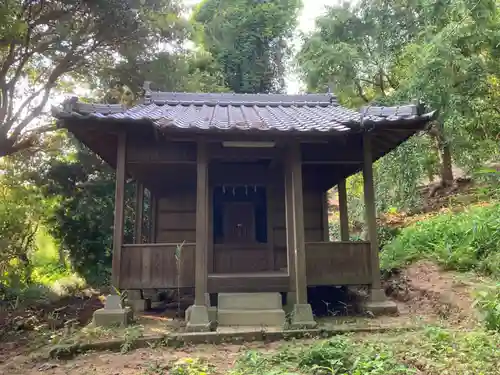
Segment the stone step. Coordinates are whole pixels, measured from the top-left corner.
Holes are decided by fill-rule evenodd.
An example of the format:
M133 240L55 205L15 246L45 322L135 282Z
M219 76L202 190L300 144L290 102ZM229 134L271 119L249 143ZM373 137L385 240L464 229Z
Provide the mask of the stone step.
M283 309L243 310L239 310L219 309L217 313L218 325L223 327L234 326L281 327L283 327L285 323L285 313Z
M219 293L218 298L218 308L226 310L249 310L282 309L282 299L280 293Z

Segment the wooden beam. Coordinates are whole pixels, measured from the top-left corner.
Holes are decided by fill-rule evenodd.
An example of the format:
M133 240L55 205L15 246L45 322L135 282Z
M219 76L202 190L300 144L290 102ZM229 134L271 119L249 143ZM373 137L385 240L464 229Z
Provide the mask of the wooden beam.
M346 180L344 179L338 183L339 214L340 218L340 223L341 241L349 241L350 236L349 231L349 223L348 214L347 199Z
M132 165L196 165L196 161L184 160L131 160L126 163Z
M122 132L117 135L117 153L116 172L115 195L114 225L113 232L113 247L112 270L112 280L114 288L120 288L120 277L121 259L124 231L124 198L125 194L126 162L126 133Z
M207 291L207 246L209 238L208 233L208 196L209 192L208 185L208 167L207 144L199 141L197 153L197 187L196 220L196 244L195 267L195 305L200 306L206 305L205 294Z
M372 287L374 289L381 289L379 258L379 250L377 234L375 196L373 172L373 159L371 145L371 141L369 133L365 133L363 137L363 152L364 156L363 177L364 190L365 212L366 223L368 231L368 238L370 242Z
M329 160L316 161L312 161L308 160L301 163L304 165L359 165L363 164L363 161L352 161L350 160L346 161L335 160L327 161Z
M223 147L221 142L209 145L208 151L209 159L221 159L224 161L230 161L234 160L239 161L239 160L243 161L248 160L250 161L262 159L274 159L278 155L279 151L276 147L270 148L247 148L227 147Z
M296 297L296 303L300 305L307 304L307 291L306 268L305 245L304 220L303 197L303 191L302 170L300 145L296 143L291 145L290 154L290 162L292 193L292 201L294 241L295 249Z
M134 233L134 243L138 244L142 243L143 223L144 199L144 187L142 183L136 180L135 204L135 210Z

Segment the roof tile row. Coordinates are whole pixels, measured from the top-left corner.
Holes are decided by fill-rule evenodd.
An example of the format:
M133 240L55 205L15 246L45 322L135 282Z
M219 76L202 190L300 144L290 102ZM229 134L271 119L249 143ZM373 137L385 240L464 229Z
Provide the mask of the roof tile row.
M224 130L236 129L241 130L258 130L297 131L304 132L313 131L328 132L332 131L343 132L360 127L362 121L369 121L373 123L384 123L396 121L415 119L420 117L416 106L388 107L365 107L361 113L340 106L331 96L318 94L310 95L296 95L256 94L252 95L234 94L196 94L174 93L156 93L156 96L150 94L144 103L128 109L120 105L90 104L73 101L71 108L65 108L65 115L86 116L111 119L134 120L149 120L161 127L174 127L183 129L196 128L203 130L213 129ZM64 117L59 110L55 117Z

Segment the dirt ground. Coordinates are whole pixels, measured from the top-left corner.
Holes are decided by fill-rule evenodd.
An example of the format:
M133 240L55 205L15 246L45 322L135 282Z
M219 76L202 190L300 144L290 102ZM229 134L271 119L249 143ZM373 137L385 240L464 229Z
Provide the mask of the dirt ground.
M181 349L159 348L138 349L125 354L106 352L87 353L67 361L49 360L40 355L40 352L22 353L20 346L10 347L3 342L0 346L3 355L0 359L0 374L37 374L41 372L48 374L87 374L114 375L167 373L168 365L182 358L195 358L206 359L216 367L216 374L225 374L242 354L250 349L262 351L272 351L277 349L282 343L252 343L240 345L221 345L217 346L205 345L186 347ZM476 314L473 308L471 292L481 280L451 272L442 271L434 264L427 262L419 262L385 282L386 291L399 305L400 317L383 317L372 319L370 324L379 325L391 324L402 325L409 322L434 323L463 327L474 325L476 321Z
M429 261L422 261L414 264L399 274L395 275L385 282L386 293L401 304L401 308L407 309L410 316L417 316L446 319L462 326L476 324L478 316L473 306L473 290L484 282L478 277L471 275L466 275L454 272L440 270L438 266Z

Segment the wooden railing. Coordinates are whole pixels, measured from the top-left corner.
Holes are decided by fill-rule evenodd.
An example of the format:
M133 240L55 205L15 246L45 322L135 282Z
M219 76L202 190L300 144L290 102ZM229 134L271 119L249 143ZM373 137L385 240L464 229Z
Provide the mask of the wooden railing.
M370 261L370 244L367 242L316 242L312 243L306 243L306 267L307 283L310 286L325 285L349 285L368 284L371 282Z
M195 244L191 243L184 244L180 252L180 262L177 266L176 251L178 244L166 244L158 243L156 244L134 244L122 246L120 278L120 288L125 289L169 288L186 287L194 287L195 263ZM180 268L180 278L176 277Z
M177 265L176 254L177 244L158 244L141 244L123 245L121 257L120 288L125 289L134 289L194 287L195 283L195 243L185 243L181 250L180 266ZM327 285L358 285L371 283L370 260L370 244L366 242L315 242L306 244L306 268L307 282L308 286ZM253 254L247 249L248 257L242 257L241 253L237 251L223 265L230 268L224 272L236 274L244 269L231 271L231 266L238 269L237 263L241 261L251 263L256 261L253 256L261 260L262 264L254 265L255 269L246 272L259 272L257 265L264 266L264 256L257 251ZM230 251L226 248L219 251L224 252ZM180 277L178 278L178 267L180 270ZM240 257L245 259L236 259Z

